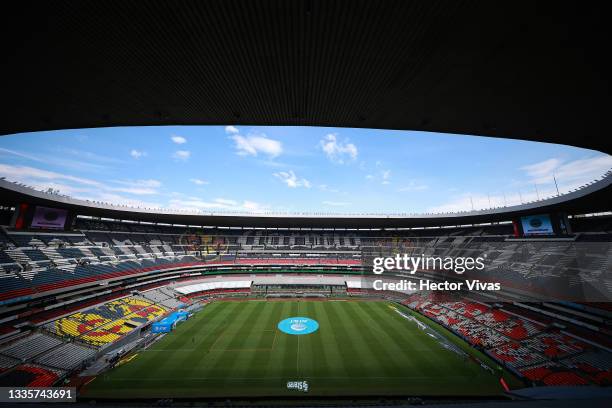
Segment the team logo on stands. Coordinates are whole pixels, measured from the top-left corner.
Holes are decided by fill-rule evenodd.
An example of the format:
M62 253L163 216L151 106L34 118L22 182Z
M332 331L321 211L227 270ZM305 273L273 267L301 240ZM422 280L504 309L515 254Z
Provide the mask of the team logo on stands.
M285 333L293 335L297 335L310 334L318 330L319 326L318 321L305 317L292 317L283 320L278 323L278 329Z
M183 248L189 251L200 251L204 255L217 255L227 254L229 245L225 237L210 235L198 232L192 233L191 231L183 234L179 237L179 244L183 246Z

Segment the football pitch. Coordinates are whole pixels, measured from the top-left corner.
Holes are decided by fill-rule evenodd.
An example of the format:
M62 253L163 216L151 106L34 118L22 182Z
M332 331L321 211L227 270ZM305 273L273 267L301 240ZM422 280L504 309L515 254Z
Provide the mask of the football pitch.
M82 390L84 398L179 398L349 396L407 396L492 396L503 394L497 365L446 332L445 337L493 367L494 375L475 362L443 347L438 340L417 327L416 323L401 316L394 308L410 314L407 308L384 301L254 301L221 301L212 303L147 349L139 351L126 362L99 376ZM281 320L297 316L307 317L318 321L319 329L311 334L294 335L283 332L276 327ZM308 381L308 394L287 388L288 381ZM504 372L507 383L516 384L516 379Z

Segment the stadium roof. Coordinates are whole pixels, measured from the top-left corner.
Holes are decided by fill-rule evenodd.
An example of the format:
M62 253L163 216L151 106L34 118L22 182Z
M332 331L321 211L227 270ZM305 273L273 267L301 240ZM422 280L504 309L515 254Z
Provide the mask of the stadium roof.
M136 208L84 200L38 191L26 186L0 179L0 205L11 205L16 206L22 203L63 208L73 211L74 214L123 220L189 225L236 227L302 228L394 228L429 227L477 224L512 220L524 215L533 214L563 212L570 214L581 214L609 211L612 192L612 171L600 180L586 185L579 189L563 195L519 205L481 210L436 214L398 214L394 215L376 214L348 214L344 215L330 214L282 214L214 213L194 212L149 208Z
M610 27L607 14L597 7L551 2L516 1L494 2L490 1L252 0L169 1L116 1L88 1L16 2L5 13L1 38L4 106L0 113L0 134L55 129L134 125L195 124L304 125L405 129L504 137L559 143L612 152L609 134L610 65L607 54Z

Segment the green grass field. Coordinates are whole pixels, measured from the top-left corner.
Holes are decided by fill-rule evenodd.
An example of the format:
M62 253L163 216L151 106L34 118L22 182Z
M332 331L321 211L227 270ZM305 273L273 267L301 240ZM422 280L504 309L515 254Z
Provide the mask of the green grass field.
M416 395L429 396L500 395L503 391L497 376L491 374L472 361L445 349L434 339L394 311L392 307L403 308L388 302L366 301L247 301L243 302L214 302L145 351L141 351L129 361L98 377L85 387L83 396L93 398L174 398L239 397ZM277 329L278 322L292 316L305 316L317 320L320 326L316 333L298 336L286 334ZM286 389L287 381L309 381L310 389L308 394Z

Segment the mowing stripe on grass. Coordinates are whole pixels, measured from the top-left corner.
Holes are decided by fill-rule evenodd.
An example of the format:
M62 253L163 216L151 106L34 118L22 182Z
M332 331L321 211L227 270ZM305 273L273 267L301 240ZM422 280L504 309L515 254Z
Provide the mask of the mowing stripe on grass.
M417 330L410 330L408 321L394 321L396 313L387 308L385 303L364 302L357 304L369 318L368 323L377 329L376 331L383 338L382 342L387 345L387 348L392 350L392 354L396 356L402 371L415 370L425 375L436 376L443 374L445 368L439 362L448 358L445 350L429 338L425 338L426 334ZM424 353L427 353L427 358L424 358Z
M296 396L295 391L287 390L286 381L307 379L311 386L308 396L346 395L499 395L501 388L497 380L475 364L465 361L444 349L433 339L389 308L387 302L311 302L302 300L266 302L214 302L152 346L150 350L141 352L137 358L97 378L84 389L88 397L159 398L202 397ZM276 326L281 319L302 315L318 320L320 327L316 333L300 336L292 336L277 330Z

